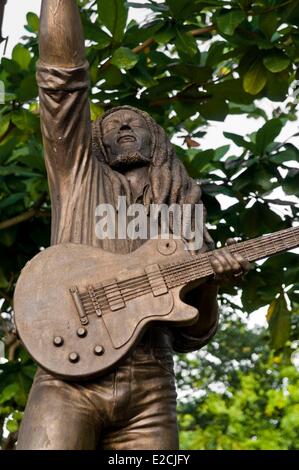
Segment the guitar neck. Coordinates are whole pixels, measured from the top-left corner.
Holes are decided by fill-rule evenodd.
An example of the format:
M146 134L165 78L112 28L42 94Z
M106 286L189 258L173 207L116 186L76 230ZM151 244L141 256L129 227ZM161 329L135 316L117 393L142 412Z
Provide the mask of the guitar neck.
M240 253L247 261L252 262L290 250L299 246L299 227L295 227L283 230L267 235L234 244L229 246L229 250L233 253ZM182 261L160 266L161 271L168 288L171 288L186 284L192 281L206 277L214 273L210 260L214 253L222 249L219 249L200 254L191 258L186 258Z

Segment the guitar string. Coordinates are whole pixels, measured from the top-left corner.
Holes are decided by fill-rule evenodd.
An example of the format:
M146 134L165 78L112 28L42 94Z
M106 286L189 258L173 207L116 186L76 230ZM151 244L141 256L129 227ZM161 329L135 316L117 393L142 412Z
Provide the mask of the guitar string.
M179 262L180 261L166 265L165 266L161 265L161 269L165 274L175 268L176 272L180 267L185 265L190 266L190 262L193 264L203 261L205 265L208 265L206 257L207 253L199 255L194 259L196 260L190 258L187 260ZM135 284L135 279L137 280L143 278L147 279L147 275L139 275L141 276L136 276L127 280L121 281L117 283L115 287L116 281L112 282L110 286L106 286L105 289L109 294L114 291L118 291L120 286L126 286L126 284L134 282ZM241 244L239 242L237 247L231 246L231 251L240 251L244 249L245 252L245 247L240 246ZM287 249L284 243L283 246L277 250L275 248L275 252ZM157 278L159 276L160 271L156 271ZM90 295L88 293L80 295L86 296ZM103 289L103 286L101 286L96 290ZM207 256L212 256L212 252L207 252L210 254ZM255 247L258 247L259 244L255 243ZM266 240L261 240L262 244ZM296 240L296 243L299 243L299 241ZM280 239L275 241L281 241ZM154 273L151 273L152 277ZM221 248L216 250L221 250Z
M207 253L197 256L195 260L189 259L182 263L177 262L165 266L161 266L161 270L151 274L151 280L162 276L160 274L172 276L174 273L173 282L175 282L185 273L186 269L191 270L190 269L198 268L202 273L202 277L210 273L210 269L207 272L201 268L211 267L209 259L213 252L207 252ZM132 285L132 289L136 289L136 285L140 284L149 287L149 278L145 274L125 281L121 281L115 289L113 289L114 285L108 286L105 290L110 296L109 299L111 303L117 298L121 299L121 292L125 289L130 289L130 285ZM235 246L231 245L230 248L233 251L237 251L246 250L247 247L252 249L252 245L257 249L261 247L264 248L264 244L270 242L268 235L267 239L260 237L259 239L242 242ZM288 241L292 236L296 234L298 227L291 229L293 233L290 233L290 229L286 229L288 235L282 239L281 236L281 232L271 237L271 243L277 242L282 243L283 246L278 248L275 247L275 251L285 250L290 248L285 246L285 241ZM104 300L106 292L104 292L102 296L97 297ZM83 295L89 298L89 293L80 295ZM116 294L114 297L110 295L115 292ZM96 290L103 290L103 286ZM242 245L246 242L246 248ZM295 243L299 243L297 239ZM134 279L138 279L137 283ZM109 287L111 290L109 293Z
M147 287L138 291L139 292L132 292L130 295L130 292L124 294L124 300L128 300L147 294L145 293L149 293L152 291L148 284L147 283ZM108 302L106 301L105 303L101 305L103 309L104 308L108 308L110 307ZM91 313L95 313L94 311L93 304L89 304L92 308L89 314ZM285 246L284 247L285 249Z
M141 281L141 285L144 284L144 286L148 287L149 283L148 279L146 275L141 275L143 276L139 276L139 284ZM188 262L185 262L186 266L183 267L180 271L181 271L180 276L184 275L186 270L186 269L190 270L190 260L186 261ZM113 302L116 298L116 297L120 299L121 299L121 295L119 293L120 288L115 290L119 291L117 292L117 296L109 298L109 300ZM178 270L176 266L175 269L175 274L172 283L174 282L176 283L178 279L177 272ZM132 289L136 290L136 282L132 283L132 279L129 280L124 282L128 282L132 284ZM278 249L280 250L284 250L287 248L286 247L282 240L278 240L283 243L283 247ZM202 268L197 265L198 264L196 261L196 266L194 266L194 261L192 261L193 267L193 271L195 267L198 268ZM104 300L103 295L101 299L101 296L98 296L98 300L103 300ZM161 277L160 271L155 272L157 273L158 277ZM166 270L162 268L161 272L166 273ZM129 283L126 289L131 289ZM205 260L205 265L207 265L208 259ZM266 240L264 239L260 241L263 242L263 245ZM208 256L212 254L212 252L209 252L209 254L206 253ZM193 276L198 277L198 275L193 274ZM239 242L238 247L240 247L240 243ZM175 263L173 267L177 265ZM147 281L143 281L144 278ZM184 283L183 279L181 283ZM202 271L204 270L200 269L202 273ZM169 284L171 285L171 280ZM257 243L255 243L256 247ZM290 238L290 235L289 237L286 238ZM170 271L168 270L170 272L171 272L171 268ZM142 291L138 291L141 292L142 294ZM135 278L138 279L138 277ZM267 242L269 241L268 239ZM297 239L296 242L297 244ZM235 248L237 247L232 247ZM275 249L277 252L276 248ZM207 274L209 273L204 273ZM105 298L105 293L104 296Z
M151 280L160 277L162 271L164 275L172 272L174 268L177 273L180 268L185 269L185 266L189 268L196 263L200 268L209 266L209 260L207 260L207 255L208 257L212 256L212 252L207 252L209 253L202 254L196 257L196 259L189 259L181 262L177 262L166 265L165 266L161 265L161 270L151 273ZM115 287L116 281L109 286L105 287L105 291L109 294L119 291L121 287L125 288L132 284L134 287L138 283L148 279L147 275L140 275L117 283ZM240 247L240 242L237 247L231 247L232 251L240 251L244 249L245 252L245 247ZM275 252L287 249L284 243L283 247L280 248ZM103 285L98 288L94 289L96 291L103 290ZM89 297L89 293L80 294L84 297ZM259 248L258 244L255 244L255 248ZM266 240L262 240L263 244Z
M150 273L150 278L145 274L131 278L127 280L119 282L115 281L111 287L112 290L108 290L107 287L102 286L93 289L95 293L99 292L100 291L104 291L105 295L109 293L109 295L115 291L121 290L117 287L118 286L125 286L120 289L122 290L129 288L131 284L136 287L141 282L146 279L151 281L162 277L161 273L160 271L156 271L152 273ZM80 295L81 298L89 298L89 292L81 294ZM132 280L134 280L136 279L139 281L134 281L132 284ZM116 286L115 286L116 283L118 285Z

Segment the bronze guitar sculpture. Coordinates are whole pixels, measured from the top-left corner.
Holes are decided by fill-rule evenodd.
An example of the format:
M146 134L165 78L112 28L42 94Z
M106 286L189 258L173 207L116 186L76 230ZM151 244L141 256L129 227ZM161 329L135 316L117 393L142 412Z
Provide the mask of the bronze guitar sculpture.
M120 256L91 247L73 244L65 244L54 246L40 253L25 268L18 282L15 293L15 313L16 323L21 339L34 359L47 370L65 379L81 379L102 374L116 365L134 346L144 330L152 322L168 322L177 326L184 326L194 323L199 315L197 309L183 302L181 296L191 282L201 283L214 272L210 260L214 255L213 251L195 256L187 255L183 241L171 239L159 239L149 241L142 247L129 255ZM230 250L241 253L250 262L299 246L299 227L281 231L274 234L235 244ZM60 311L61 303L63 307L63 316Z

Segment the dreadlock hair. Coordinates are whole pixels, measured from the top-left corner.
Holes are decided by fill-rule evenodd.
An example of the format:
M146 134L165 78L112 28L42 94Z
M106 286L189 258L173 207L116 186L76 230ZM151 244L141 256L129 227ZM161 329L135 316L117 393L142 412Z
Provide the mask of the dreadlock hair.
M143 118L151 134L151 161L149 171L149 176L150 184L149 189L145 194L143 203L148 210L150 204L190 204L194 206L201 203L201 190L199 185L196 181L189 177L183 164L177 157L169 138L163 128L155 122L149 114L137 108L129 106L121 106L110 109L92 124L92 147L94 156L103 164L104 170L111 183L115 204L117 208L118 196L125 193L127 201L127 205L131 203L131 192L129 184L125 176L111 168L109 164L106 150L103 143L103 131L102 124L104 119L116 112L122 110L129 110L134 112ZM204 225L204 240L209 248L213 246L213 241Z

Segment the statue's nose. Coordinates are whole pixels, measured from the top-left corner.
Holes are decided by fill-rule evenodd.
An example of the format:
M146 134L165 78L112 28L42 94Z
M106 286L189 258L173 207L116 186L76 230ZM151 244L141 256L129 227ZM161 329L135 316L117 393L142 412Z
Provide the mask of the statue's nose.
M119 130L121 131L130 130L131 130L131 126L127 123L123 123L120 128Z

